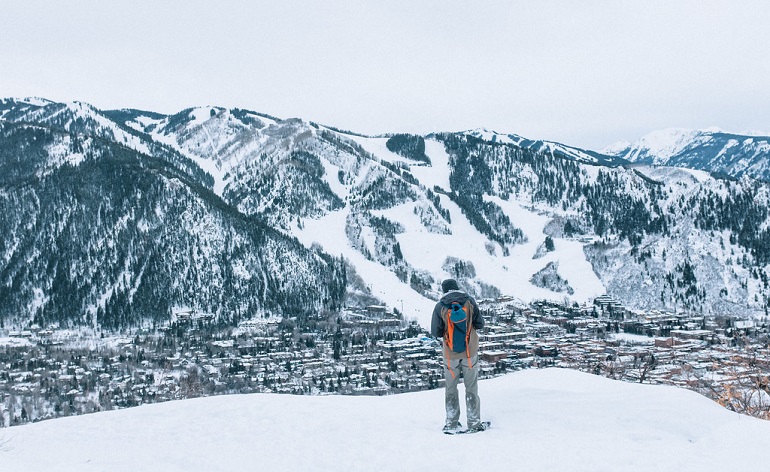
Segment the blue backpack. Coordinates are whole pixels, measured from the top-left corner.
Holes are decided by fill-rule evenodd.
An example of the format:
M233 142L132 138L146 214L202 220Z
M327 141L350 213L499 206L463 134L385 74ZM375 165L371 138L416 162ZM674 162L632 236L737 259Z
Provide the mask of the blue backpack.
M471 305L468 300L463 306L457 302L452 302L448 309L446 321L445 341L451 350L458 353L463 352L467 352L470 335L470 321Z

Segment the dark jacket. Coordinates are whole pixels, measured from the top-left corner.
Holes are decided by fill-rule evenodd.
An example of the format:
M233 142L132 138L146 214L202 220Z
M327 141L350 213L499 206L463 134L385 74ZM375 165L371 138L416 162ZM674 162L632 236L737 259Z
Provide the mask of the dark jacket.
M435 337L443 340L446 329L446 321L444 317L448 307L454 302L464 305L466 301L470 300L472 306L471 321L473 328L468 346L470 356L476 355L478 350L478 336L476 331L484 327L485 323L477 304L473 298L466 293L458 290L451 290L445 294L436 305L433 311L431 326L431 335ZM466 353L457 353L449 351L445 346L444 353L445 357L457 358L464 357Z

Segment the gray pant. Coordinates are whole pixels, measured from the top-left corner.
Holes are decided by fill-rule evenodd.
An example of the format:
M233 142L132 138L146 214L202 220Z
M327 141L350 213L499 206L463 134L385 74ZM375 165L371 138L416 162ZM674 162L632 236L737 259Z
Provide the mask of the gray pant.
M471 357L472 369L468 364L468 358L452 359L448 361L444 358L444 367L446 383L445 394L446 420L446 426L452 427L456 427L460 417L460 411L458 385L462 373L463 381L465 388L466 410L468 427L472 428L480 423L480 400L478 394L478 376L480 368L478 361L478 355Z

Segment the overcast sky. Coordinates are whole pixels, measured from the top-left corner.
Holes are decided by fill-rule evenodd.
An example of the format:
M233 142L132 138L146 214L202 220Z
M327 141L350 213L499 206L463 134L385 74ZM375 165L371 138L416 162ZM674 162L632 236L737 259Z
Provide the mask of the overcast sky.
M210 1L0 1L0 97L40 96L58 101L82 100L103 109L134 108L170 113L193 106L210 105L246 108L284 118L297 117L363 133L455 131L481 127L593 149L621 140L634 140L653 130L672 127L770 131L770 4L766 1L657 1L468 1Z

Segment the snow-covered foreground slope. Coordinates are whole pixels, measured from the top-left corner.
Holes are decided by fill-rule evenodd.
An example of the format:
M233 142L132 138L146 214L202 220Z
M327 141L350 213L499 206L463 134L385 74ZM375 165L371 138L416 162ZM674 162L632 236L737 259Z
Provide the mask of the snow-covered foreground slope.
M770 461L770 423L735 414L690 391L667 387L623 383L569 370L551 369L525 371L481 382L482 416L494 423L491 430L477 435L445 436L440 431L443 421L443 390L384 397L245 395L194 399L50 421L0 431L0 462L3 471L134 471L325 470L377 471L386 470L440 470L635 471L691 471L758 470Z

